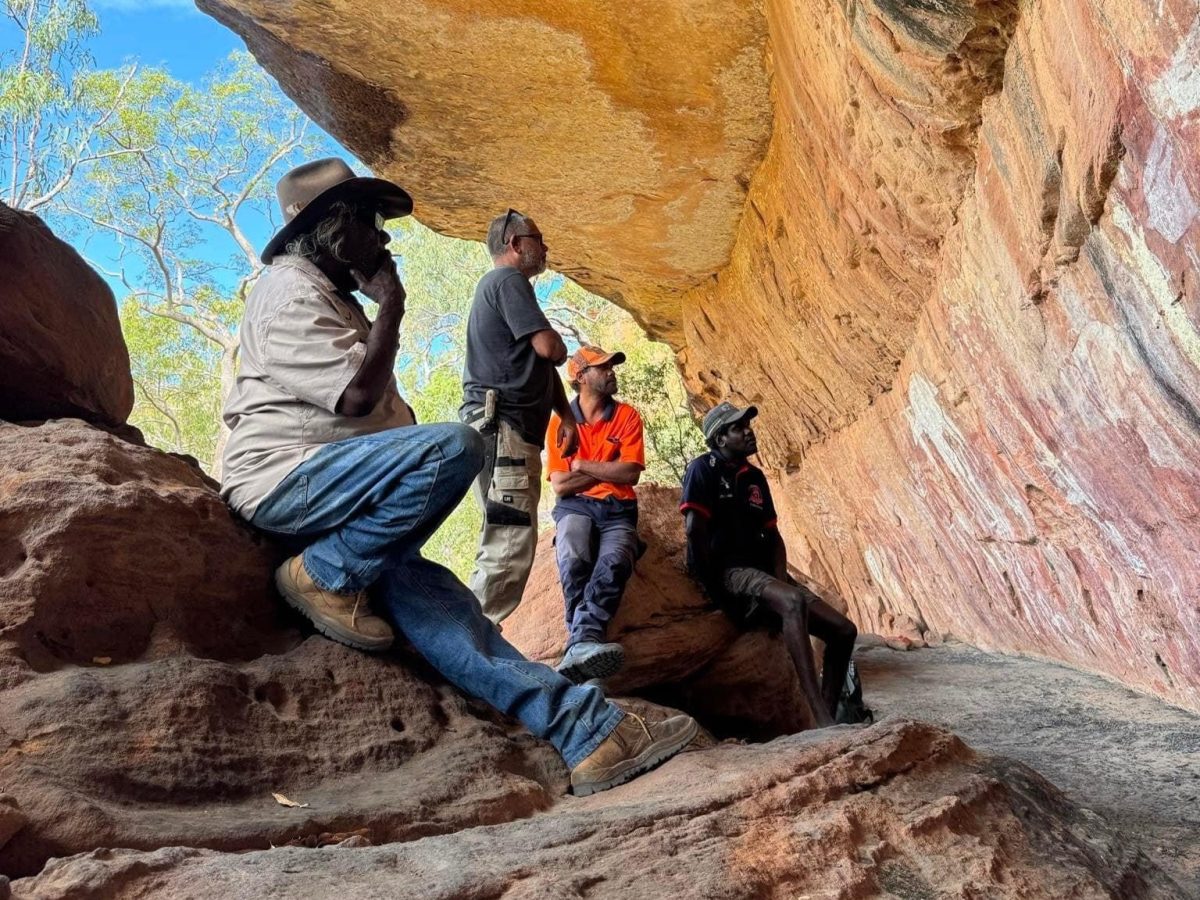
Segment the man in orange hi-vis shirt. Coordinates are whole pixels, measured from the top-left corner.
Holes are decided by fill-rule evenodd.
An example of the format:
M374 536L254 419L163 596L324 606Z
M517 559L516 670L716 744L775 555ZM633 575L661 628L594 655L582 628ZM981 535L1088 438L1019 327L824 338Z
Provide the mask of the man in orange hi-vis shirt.
M606 642L607 626L616 612L638 554L636 485L645 466L643 423L637 410L614 399L618 386L614 367L625 361L624 353L609 353L595 346L582 346L567 362L567 375L578 394L571 402L578 427L578 450L565 457L554 439L547 439L549 479L557 499L552 515L556 524L555 549L564 596L568 647L557 668L563 676L577 683L607 677L619 670L625 659L621 644ZM557 434L557 414L549 422L550 438Z

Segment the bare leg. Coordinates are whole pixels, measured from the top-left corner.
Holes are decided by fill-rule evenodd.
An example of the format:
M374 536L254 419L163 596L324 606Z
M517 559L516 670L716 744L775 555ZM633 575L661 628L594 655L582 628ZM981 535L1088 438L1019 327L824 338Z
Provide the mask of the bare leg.
M783 636L794 664L802 690L809 704L817 727L824 727L834 724L833 716L818 685L808 627L808 604L805 596L796 587L776 580L764 589L762 599L783 621Z
M837 705L851 659L858 632L854 623L823 600L813 598L808 607L810 633L824 642L825 648L822 678L822 694L831 712L836 714Z

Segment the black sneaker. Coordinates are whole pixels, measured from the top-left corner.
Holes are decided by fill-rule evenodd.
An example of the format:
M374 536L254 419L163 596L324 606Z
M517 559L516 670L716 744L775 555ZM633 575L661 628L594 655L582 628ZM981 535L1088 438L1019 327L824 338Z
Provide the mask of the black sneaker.
M863 701L861 681L855 663L851 661L848 668L845 681L836 710L835 719L836 724L848 724L871 723L875 720L873 712Z

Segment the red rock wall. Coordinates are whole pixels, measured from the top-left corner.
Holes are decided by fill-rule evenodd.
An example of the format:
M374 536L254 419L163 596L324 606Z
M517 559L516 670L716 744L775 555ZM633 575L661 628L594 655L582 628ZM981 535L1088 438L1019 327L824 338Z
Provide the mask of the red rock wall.
M1200 528L1200 355L1196 196L1200 195L1200 31L1195 3L1066 0L1054 3L955 3L960 13L919 17L916 3L769 4L777 117L772 147L755 181L732 262L714 287L689 298L681 363L698 394L711 400L727 394L763 405L764 459L775 468L785 526L800 563L844 594L861 627L878 629L888 613L905 613L932 628L987 647L1043 654L1110 675L1194 709L1200 708Z

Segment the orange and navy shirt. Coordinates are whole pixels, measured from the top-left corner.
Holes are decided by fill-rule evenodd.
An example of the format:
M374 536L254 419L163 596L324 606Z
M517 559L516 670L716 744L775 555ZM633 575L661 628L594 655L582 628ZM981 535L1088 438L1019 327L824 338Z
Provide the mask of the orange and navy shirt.
M611 399L596 422L591 424L585 423L578 396L572 400L572 408L578 425L579 441L578 456L583 460L601 462L631 462L645 468L645 455L642 417L632 406ZM561 418L556 413L551 418L548 428L546 442L548 458L547 476L555 472L569 472L571 457L564 457L557 443L557 432ZM601 482L578 495L600 500L612 497L622 500L636 500L634 486Z
M685 472L680 510L685 513L690 509L709 520L710 546L706 549L718 563L718 568L749 567L771 572L774 564L776 512L764 472L748 462L730 464L716 450L692 460Z

